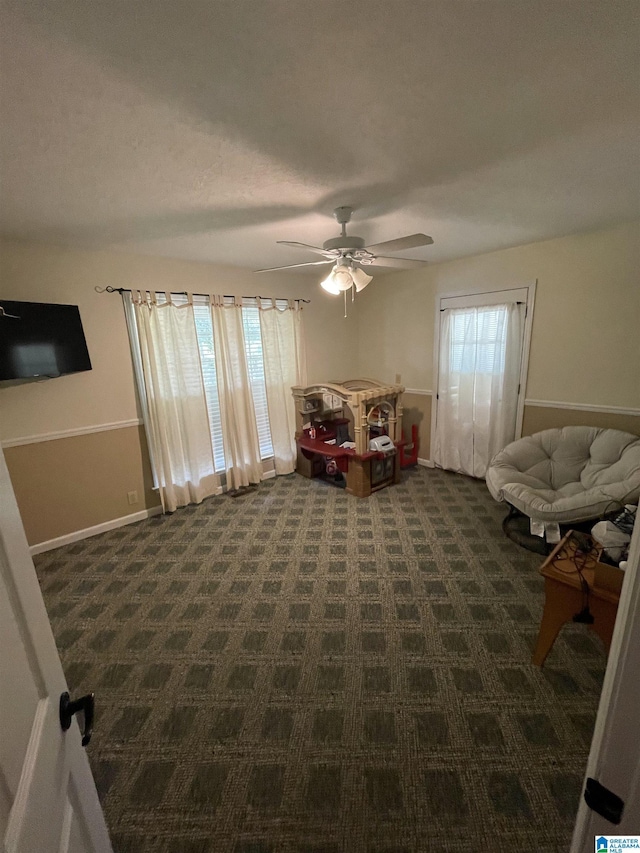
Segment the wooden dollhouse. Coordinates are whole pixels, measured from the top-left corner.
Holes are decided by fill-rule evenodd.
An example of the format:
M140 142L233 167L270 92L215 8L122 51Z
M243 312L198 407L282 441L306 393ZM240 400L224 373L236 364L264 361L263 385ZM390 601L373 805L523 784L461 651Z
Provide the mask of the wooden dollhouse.
M359 497L368 497L372 492L398 482L400 478L400 463L398 449L402 444L402 385L387 385L372 379L355 379L336 383L332 382L292 388L296 412L297 473L307 477L323 477L345 486L347 492Z

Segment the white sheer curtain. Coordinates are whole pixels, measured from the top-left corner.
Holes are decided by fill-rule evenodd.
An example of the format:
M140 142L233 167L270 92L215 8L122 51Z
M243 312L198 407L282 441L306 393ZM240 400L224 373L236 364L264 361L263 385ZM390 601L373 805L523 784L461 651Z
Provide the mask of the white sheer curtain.
M524 304L514 302L509 304L447 309L441 313L438 394L433 460L437 466L477 477L483 477L493 455L514 439L524 326Z
M192 302L178 306L171 303L170 294L166 303L158 304L155 293L134 292L126 307L129 319L134 319L144 383L145 424L160 495L164 511L174 511L177 507L200 502L206 497L221 491L220 478L215 474L210 431ZM130 335L133 324L129 322Z
M260 306L260 318L267 400L276 474L289 474L295 470L296 455L295 434L295 410L291 389L295 385L307 385L306 364L302 310L297 302L290 302L283 311L274 302L268 307Z
M245 351L241 300L226 304L223 297L211 297L211 306L218 389L220 405L228 487L234 490L262 480L262 468L256 420Z

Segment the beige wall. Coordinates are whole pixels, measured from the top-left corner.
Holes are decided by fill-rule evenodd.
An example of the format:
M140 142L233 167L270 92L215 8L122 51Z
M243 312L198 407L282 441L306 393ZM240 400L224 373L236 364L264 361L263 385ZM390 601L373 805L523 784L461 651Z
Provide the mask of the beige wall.
M419 459L430 460L430 447L431 415L432 399L431 395L417 394L406 392L403 396L403 427L406 439L410 441L412 424L418 425Z
M143 427L130 427L5 448L4 452L29 544L33 545L51 540L159 505L158 493L152 490L152 479ZM138 503L128 504L128 492L138 493Z
M5 444L35 436L131 421L139 419L125 320L120 295L95 292L94 287L116 287L282 297L311 299L304 309L309 381L321 381L353 375L357 352L354 314L344 321L342 303L319 289L317 276L273 274L254 275L251 271L172 259L98 251L86 251L4 240L0 242L0 297L7 299L78 304L93 368L88 372L30 383L0 383L0 438ZM4 448L30 545L157 505L157 495L140 486L145 477L146 450L140 443L137 427ZM134 489L141 493L140 505L129 506L125 496ZM121 467L121 458L127 458L128 471ZM101 474L92 479L92 467Z
M640 410L640 335L637 328L640 315L640 225L636 222L592 234L572 236L432 266L382 278L378 276L357 300L359 331L359 372L392 382L399 373L406 387L434 391L433 360L435 301L438 294L479 291L520 286L537 281L537 288L526 395L527 399ZM525 420L525 430L532 424L562 420L556 408L543 422L542 409L531 409ZM587 412L577 415L581 423L590 421ZM574 413L565 422L575 421Z
M530 406L525 405L523 421L523 435L529 435L542 430L566 426L585 425L599 428L616 429L640 435L640 415L624 414L609 412L570 410L561 408Z

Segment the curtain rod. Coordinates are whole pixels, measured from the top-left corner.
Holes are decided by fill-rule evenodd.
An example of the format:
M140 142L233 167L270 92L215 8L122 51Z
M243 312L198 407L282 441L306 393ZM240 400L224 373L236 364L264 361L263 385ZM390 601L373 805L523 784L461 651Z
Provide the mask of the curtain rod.
M116 288L109 286L102 288L96 285L94 289L97 293L102 293L106 292L111 293L116 292L120 293L127 292L132 292L132 290L128 288ZM288 298L252 296L242 296L241 299L269 299L273 301L288 301ZM310 300L298 298L292 301L310 304ZM191 295L196 296L211 297L211 294L193 293ZM167 292L188 295L186 291L181 291L171 290ZM223 295L223 298L228 298L232 299L237 297L230 295ZM146 289L141 288L142 292L147 292ZM168 291L159 291L165 293Z

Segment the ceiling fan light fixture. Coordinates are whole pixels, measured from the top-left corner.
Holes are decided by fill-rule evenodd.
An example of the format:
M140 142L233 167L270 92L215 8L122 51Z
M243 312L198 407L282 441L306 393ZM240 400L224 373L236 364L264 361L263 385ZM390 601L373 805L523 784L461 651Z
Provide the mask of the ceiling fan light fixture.
M321 282L322 288L333 295L338 295L354 286L358 293L365 288L372 280L372 276L367 275L363 270L353 264L352 260L348 258L340 258L333 267L329 275L326 279Z
M337 286L334 281L334 274L332 270L328 277L321 282L321 286L324 290L333 295L339 295L341 291Z
M344 267L334 268L332 275L334 283L340 292L347 290L353 286L353 279L351 270Z
M360 268L357 267L352 270L352 278L357 292L362 291L373 279L373 277L367 274Z

